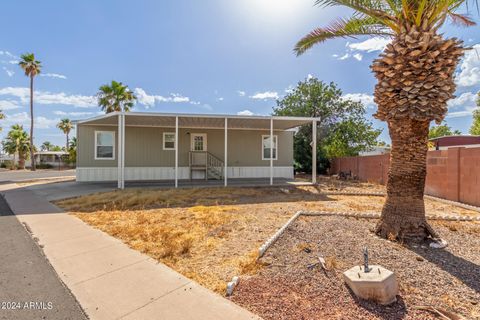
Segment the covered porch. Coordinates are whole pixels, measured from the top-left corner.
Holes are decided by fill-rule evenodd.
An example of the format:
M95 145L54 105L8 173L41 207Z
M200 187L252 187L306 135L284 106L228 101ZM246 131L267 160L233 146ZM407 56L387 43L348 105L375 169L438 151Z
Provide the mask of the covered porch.
M116 135L112 153L115 160L115 168L97 168L99 173L110 170L116 181L119 189L124 189L126 184L131 185L148 183L163 186L183 187L188 186L208 186L263 185L286 184L290 179L284 179L286 170L291 170L293 175L293 159L289 167L275 165L278 159L278 134L306 124L312 124L315 137L317 118L301 117L219 115L193 114L169 114L163 113L115 112L97 117L77 122L77 138L78 136L78 125L116 129ZM136 149L131 141L127 144L131 130L142 130L142 128L162 128L164 137L158 136L158 140L163 139L163 150L171 150L168 158L172 161L171 174L153 174L142 168L136 168L125 161L126 155L131 158ZM244 146L249 144L249 135L253 132L261 132L263 145L262 154L262 167L239 167L234 165L240 155L245 158L251 156L248 151L243 152L231 144L241 140ZM312 183L316 183L316 138L312 144ZM207 149L207 132L213 132L216 138L215 153ZM135 178L142 175L141 182ZM262 169L262 174L257 174L258 169ZM293 155L293 141L290 147ZM193 179L199 176L203 179Z

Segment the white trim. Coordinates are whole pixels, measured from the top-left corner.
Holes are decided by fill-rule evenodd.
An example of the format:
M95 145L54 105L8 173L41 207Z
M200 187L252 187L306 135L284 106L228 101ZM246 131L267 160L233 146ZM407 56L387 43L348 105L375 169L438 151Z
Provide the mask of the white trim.
M171 181L175 179L175 167L125 167L125 181ZM80 182L86 182L117 181L117 176L118 172L117 167L78 167L76 171L76 180ZM242 178L270 178L270 169L267 165L260 167L228 167L228 180ZM285 167L274 167L274 178L294 179L293 166L287 166ZM189 180L189 166L185 167L178 167L178 180Z
M158 128L175 129L175 126L169 126L163 125L159 126L155 125L127 125L126 123L125 127L129 127L150 128ZM222 127L209 127L201 126L203 127L193 126L179 126L179 129L192 129L215 130L224 130L224 128ZM229 130L255 131L269 131L269 129L263 128L231 128ZM93 124L95 123L90 124L86 123L88 124L82 124L82 126L90 126L113 127L117 127L117 125L115 124ZM295 131L292 129L274 129L274 133L275 132Z
M175 132L163 132L163 142L162 140L163 150L165 150L172 151L176 149L176 140L175 136L176 136ZM166 140L165 136L168 135L174 135L174 139L173 144L174 142L174 147L172 148L166 148L165 145Z
M115 144L115 131L96 130L95 129L94 137L95 141L94 146L94 160L115 160L115 149L116 151ZM112 148L113 146L112 157L110 158L98 158L97 155L97 134L100 133L112 133L113 135L113 139Z
M264 137L270 137L270 135L262 135L261 147L262 159L263 160L267 161L271 159L270 158L265 158L264 156L264 152L263 145ZM278 135L273 135L274 139L276 143L276 147L273 149L276 149L275 158L272 159L274 161L278 160Z
M250 116L240 115L218 114L207 114L185 113L173 113L151 112L128 112L128 116L146 116L150 117L154 116L159 117L172 117L211 118L218 118L241 119L261 119L288 120L302 120L310 122L314 120L320 120L320 118L310 117L279 116L264 116L254 115ZM77 120L76 123L83 123L110 117L115 116L122 113L117 111L83 120Z
M224 136L224 186L226 187L228 184L228 118L225 118L224 131L225 129Z
M121 158L121 189L124 189L125 187L125 131L125 115L123 112L121 116L122 122L121 120L122 125L121 132L122 130L121 143L122 147Z
M190 151L208 151L208 142L207 133L191 133L190 136ZM203 150L194 150L194 137L196 136L202 136L203 138Z
M178 152L178 140L179 130L178 126L179 124L179 120L177 116L175 119L175 165L174 172L175 188L178 188L178 186L179 170L178 165L179 161Z
M275 157L278 158L278 136L274 138L273 131L273 118L271 118L270 121L270 149L270 177L270 185L273 185L273 178L274 174L273 163L273 159L274 140L275 142ZM264 155L264 151L262 148L262 158ZM263 139L262 141L262 146L263 144Z

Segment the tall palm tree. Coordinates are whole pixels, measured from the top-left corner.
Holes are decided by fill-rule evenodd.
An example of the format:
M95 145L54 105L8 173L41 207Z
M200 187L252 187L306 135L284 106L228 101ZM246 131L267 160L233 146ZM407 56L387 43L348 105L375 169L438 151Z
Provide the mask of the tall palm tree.
M41 62L35 59L34 53L28 53L21 55L19 65L24 71L26 76L30 78L30 116L31 120L30 131L30 148L31 166L31 170L35 172L36 166L35 167L34 149L33 137L34 125L33 102L34 87L33 89L34 77L41 72Z
M69 135L73 126L73 125L70 119L66 118L64 118L57 124L57 128L59 128L66 136L66 144L65 151L68 151L69 147Z
M1 109L0 111L0 120L3 120L5 117L5 115ZM0 133L2 131L2 127L0 125Z
M13 164L15 167L16 157L17 153L19 158L18 165L19 169L24 169L25 161L28 157L28 152L30 149L30 143L28 134L23 128L23 126L17 124L12 126L5 139L3 143L3 148L5 152L14 156Z
M350 18L337 20L327 27L316 29L301 39L295 47L296 55L301 55L315 45L334 38L356 37L363 35L389 37L393 40L371 67L378 81L374 94L375 101L378 107L376 118L387 122L392 143L390 168L388 173L387 196L380 220L376 227L376 233L385 238L439 238L427 222L425 217L424 194L429 125L434 119L439 125L447 114L447 101L452 98L456 87L453 78L455 69L465 50L463 42L455 38L447 39L437 32L447 19L465 26L476 25L469 17L457 12L462 5L468 5L470 1L466 0L317 0L315 4L323 6L344 6L354 11Z
M53 145L48 141L46 141L42 143L41 148L40 146L41 151L50 151L52 149Z
M110 85L106 84L101 86L97 95L98 103L102 109L105 113L109 113L117 111L119 112L121 111L128 112L133 107L135 102L137 98L133 93L128 87L127 85L124 85L120 82L112 81Z

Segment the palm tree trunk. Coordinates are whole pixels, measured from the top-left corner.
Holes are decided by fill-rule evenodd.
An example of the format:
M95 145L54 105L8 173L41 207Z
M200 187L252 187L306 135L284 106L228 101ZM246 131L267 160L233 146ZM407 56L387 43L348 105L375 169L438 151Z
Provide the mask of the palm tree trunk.
M34 171L36 170L34 152L33 131L34 133L34 124L33 103L33 76L31 76L30 79L30 115L31 119L30 134L30 148L31 166L31 170Z
M429 121L421 121L405 118L388 121L389 131L392 142L387 188L387 197L382 212L381 218L376 227L376 233L385 238L393 240L399 238L426 238L428 235L438 239L438 236L428 224L425 216L424 193L426 174L426 160L428 148Z
M69 135L70 134L66 133L66 147L65 151L68 152L69 146Z

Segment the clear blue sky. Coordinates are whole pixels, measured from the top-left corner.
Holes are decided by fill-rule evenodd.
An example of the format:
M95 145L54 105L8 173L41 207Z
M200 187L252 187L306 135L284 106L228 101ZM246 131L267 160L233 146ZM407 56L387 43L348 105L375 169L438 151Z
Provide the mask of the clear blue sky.
M43 75L35 80L36 93L35 116L37 125L34 144L39 145L46 140L59 145L64 145L64 135L54 126L60 118L79 119L97 115L100 110L94 98L99 86L112 80L122 81L135 91L140 99L134 110L164 112L269 114L275 104L275 98L283 96L288 88L311 74L326 82L335 81L349 98L361 99L369 105L369 115L375 110L371 97L375 80L369 69L372 59L377 56L384 44L383 40L363 38L331 41L298 58L291 52L295 42L314 27L326 25L333 17L349 15L347 11L336 8L321 9L313 6L314 0L215 0L127 1L123 0L41 1L2 1L0 60L0 108L7 114L1 139L12 123L22 123L28 129L28 80L16 64L19 54L32 51L43 64ZM449 125L466 133L471 123L471 112L474 107L474 95L480 88L480 35L478 27L468 29L449 26L444 31L447 35L461 37L468 46L476 46L478 53L472 50L458 70L458 98L452 102L448 120ZM374 121L376 127L385 128L384 124ZM386 129L381 137L388 141Z

